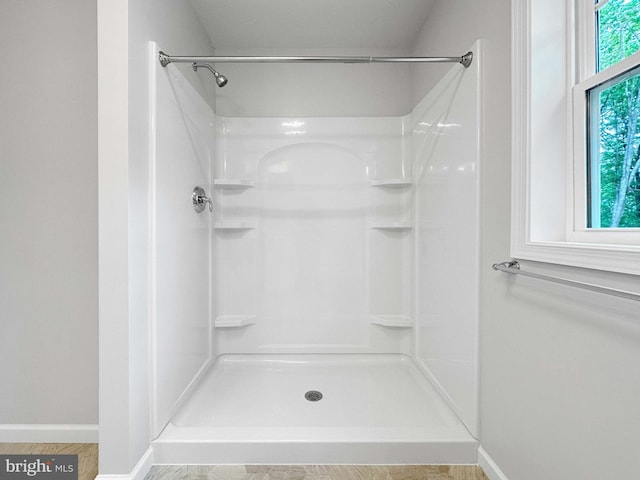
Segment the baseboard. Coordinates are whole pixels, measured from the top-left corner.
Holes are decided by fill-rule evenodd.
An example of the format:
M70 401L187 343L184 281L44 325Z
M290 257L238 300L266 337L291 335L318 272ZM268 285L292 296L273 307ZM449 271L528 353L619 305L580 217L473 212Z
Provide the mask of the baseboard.
M5 443L98 443L98 425L73 424L69 425L61 424L0 424L0 442Z
M145 452L132 471L128 474L99 474L95 480L143 480L153 465L153 451L150 446L149 449Z
M482 447L479 447L478 452L478 463L485 473L487 477L491 480L508 480L507 476L505 475Z

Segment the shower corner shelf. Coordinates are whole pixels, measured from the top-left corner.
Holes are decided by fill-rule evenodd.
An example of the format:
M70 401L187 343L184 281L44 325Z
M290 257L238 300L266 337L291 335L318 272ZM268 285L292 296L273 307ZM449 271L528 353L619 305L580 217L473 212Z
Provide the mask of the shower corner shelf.
M244 327L255 324L256 315L224 315L216 318L214 322L214 328L231 328Z
M216 187L223 188L234 188L238 189L251 188L256 186L256 182L254 180L246 179L214 179L213 183Z
M369 229L390 230L409 230L413 228L412 222L408 221L373 221L369 223Z
M410 328L413 326L413 322L411 318L407 316L401 315L377 315L372 317L370 323L376 325L385 327L398 328Z
M256 228L255 224L249 222L237 221L219 221L214 223L213 228L216 230L251 230Z
M413 180L406 178L397 178L393 179L385 179L371 180L371 187L380 187L401 188L408 187L413 185Z

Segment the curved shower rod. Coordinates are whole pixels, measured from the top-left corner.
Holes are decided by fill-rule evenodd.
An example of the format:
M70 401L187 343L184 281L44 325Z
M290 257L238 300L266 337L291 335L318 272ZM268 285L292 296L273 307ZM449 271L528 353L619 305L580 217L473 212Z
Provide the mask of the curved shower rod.
M196 63L200 64L217 63L461 63L465 68L471 65L473 58L473 52L469 52L459 57L386 57L364 56L171 56L161 51L159 53L159 62L164 67L171 63Z

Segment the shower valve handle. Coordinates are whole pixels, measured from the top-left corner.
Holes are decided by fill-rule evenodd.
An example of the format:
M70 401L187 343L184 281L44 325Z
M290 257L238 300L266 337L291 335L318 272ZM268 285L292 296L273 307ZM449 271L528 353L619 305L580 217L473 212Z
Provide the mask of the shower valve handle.
M207 204L210 212L214 211L213 210L213 203L210 197L207 196L205 191L202 187L196 186L192 193L192 201L194 209L197 213L201 212L205 209Z

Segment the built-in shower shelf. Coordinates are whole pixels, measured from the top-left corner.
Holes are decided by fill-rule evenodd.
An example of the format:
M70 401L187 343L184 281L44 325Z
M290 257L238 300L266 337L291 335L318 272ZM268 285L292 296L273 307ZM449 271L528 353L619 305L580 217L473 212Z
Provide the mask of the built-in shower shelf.
M395 328L410 328L413 326L413 322L411 318L407 316L399 315L383 315L381 316L372 316L370 323L381 326Z
M214 230L248 230L255 229L256 225L252 223L239 221L224 221L220 222L214 222Z
M214 322L214 328L234 328L243 327L255 324L255 315L225 315L217 318Z
M401 188L408 187L413 185L413 180L405 178L399 178L395 179L387 179L371 180L371 187L382 187Z
M408 230L413 228L412 222L408 221L374 221L369 223L369 228L373 229L392 230Z
M255 187L257 183L253 180L247 179L214 179L214 185L220 188L248 188Z

